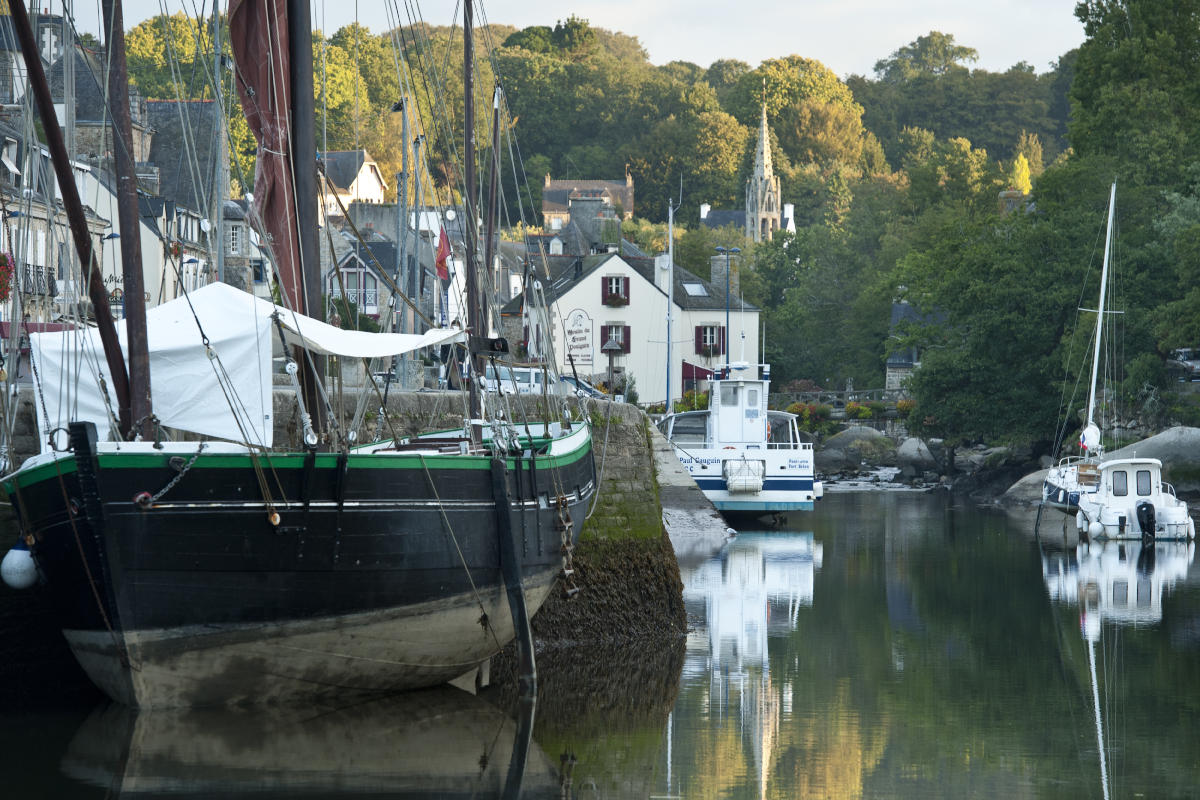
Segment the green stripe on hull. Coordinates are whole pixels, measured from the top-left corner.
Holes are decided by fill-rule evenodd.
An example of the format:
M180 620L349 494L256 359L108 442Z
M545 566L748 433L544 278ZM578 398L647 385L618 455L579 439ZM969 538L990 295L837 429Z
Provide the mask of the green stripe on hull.
M491 457L486 455L434 454L358 454L351 452L348 463L350 469L451 469L490 470ZM17 490L76 471L74 455L24 471L18 471L0 482L0 492L9 497ZM97 456L102 470L160 468L167 467L171 457L185 455L176 451L168 453L102 453ZM192 469L252 469L251 454L216 454L208 455L201 453ZM257 453L261 465L271 469L295 470L304 468L307 453L302 452ZM559 456L542 456L537 459L539 466L553 468L568 466L585 457L590 449L590 436L576 449ZM333 469L337 467L338 453L318 453L315 466L319 469ZM516 459L507 458L507 468L516 469Z

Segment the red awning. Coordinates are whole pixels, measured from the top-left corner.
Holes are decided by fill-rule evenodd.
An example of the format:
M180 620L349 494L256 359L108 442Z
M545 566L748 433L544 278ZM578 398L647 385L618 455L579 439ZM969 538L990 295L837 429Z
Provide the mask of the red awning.
M684 361L682 365L682 376L684 380L694 380L711 379L712 375L712 371L691 363Z
M73 323L59 322L25 322L18 324L18 329L23 333L37 333L59 331L72 329L76 327ZM12 322L0 322L0 338L9 339Z

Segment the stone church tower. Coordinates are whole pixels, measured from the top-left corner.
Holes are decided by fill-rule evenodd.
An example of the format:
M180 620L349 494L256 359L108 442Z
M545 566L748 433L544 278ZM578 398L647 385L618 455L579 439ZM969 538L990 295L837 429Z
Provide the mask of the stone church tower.
M754 172L747 184L746 197L746 236L757 242L771 239L774 231L779 230L781 223L781 198L779 178L774 174L770 150L765 101L762 108L762 113Z

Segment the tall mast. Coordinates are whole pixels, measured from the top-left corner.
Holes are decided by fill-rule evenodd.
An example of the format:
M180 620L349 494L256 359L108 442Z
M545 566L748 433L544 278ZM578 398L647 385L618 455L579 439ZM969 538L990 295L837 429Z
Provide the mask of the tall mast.
M464 171L464 218L463 225L466 275L467 331L469 336L488 336L478 284L476 248L478 244L476 213L473 200L476 186L473 75L473 0L465 0L464 5L464 121L465 128ZM482 415L482 405L476 377L483 374L484 364L482 355L476 355L470 347L468 337L468 355L471 365L469 387L469 411L472 419L479 419Z
M321 293L322 286L317 233L317 196L314 99L311 20L308 0L288 0L287 6L292 108L292 166L298 228L298 249L304 301L302 313L322 320Z
M111 314L107 294L87 226L86 219L52 100L27 12L23 0L13 0L9 5L31 88L37 104L47 144L81 265L87 271L89 297L93 305L98 330L118 403L120 428L123 432L130 427L130 388L124 360Z
M295 252L299 262L300 285L297 292L301 313L323 320L322 293L322 280L317 237L317 167L315 140L315 113L313 91L312 35L309 0L287 0L291 110L291 170L296 209L297 239ZM325 407L319 385L324 368L325 358L312 354L300 359L304 401L311 414L314 429L319 435L325 428ZM308 370L309 358L316 370Z
M668 415L673 412L672 397L672 377L673 299L673 273L674 269L673 258L674 246L673 229L674 213L675 207L669 198L668 205L668 247L667 286L666 343L666 394L664 408L664 413Z
M497 206L499 171L500 125L499 116L501 89L498 83L494 90L493 101L492 138L491 145L492 150L490 163L488 203L485 232L484 251L485 256L482 268L486 274L492 274L494 259L494 239L497 213ZM490 330L484 330L480 335L490 335ZM484 325L489 325L485 314Z
M220 3L214 3L213 12L214 76L214 94L217 116L217 133L218 154L215 160L216 182L215 199L212 204L215 208L210 224L212 232L210 242L215 242L216 276L218 281L225 281L224 203L228 193L228 149L224 111L223 82L223 59L221 37Z
M121 0L103 0L103 14L109 49L108 89L111 103L114 139L114 166L117 182L117 196L127 338L132 428L122 427L122 435L141 434L145 439L153 436L152 411L143 268L140 241L137 183L134 161L132 129Z
M1116 182L1111 186L1101 280L1093 356L1090 388L1087 411L1087 422L1090 426L1094 424L1096 388L1105 310L1105 302L1114 223Z

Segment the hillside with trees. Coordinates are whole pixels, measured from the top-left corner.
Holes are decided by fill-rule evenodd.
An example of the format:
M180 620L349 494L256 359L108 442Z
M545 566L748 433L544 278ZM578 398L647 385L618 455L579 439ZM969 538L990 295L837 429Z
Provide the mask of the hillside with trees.
M882 386L888 350L916 345L924 362L912 381L914 430L954 441L1043 441L1051 437L1092 324L1076 310L1097 292L1098 247L1109 183L1117 179L1124 334L1121 403L1178 419L1163 361L1172 347L1200 345L1200 142L1196 135L1200 0L1080 2L1086 41L1041 74L1022 62L1000 73L970 68L979 53L947 32L931 31L877 61L873 75L840 79L819 61L795 54L752 65L733 60L653 65L637 39L572 17L553 26L490 26L480 34L479 104L488 108L494 76L501 76L517 146L500 154L521 176L505 183L507 223L537 227L542 177L620 178L628 167L637 186L636 220L624 224L624 234L651 252L664 249L668 199L677 201L677 261L703 276L716 244L745 250L747 298L764 309L767 355L781 381L804 379L828 386ZM428 140L432 174L445 200L462 190L454 156L461 151L461 33L425 25L379 33L354 25L315 39L318 148L367 148L388 175L398 171L402 143L392 106L403 84L395 65L405 63ZM130 73L147 98L212 96L203 79L207 32L177 17L149 19L129 32ZM784 201L795 204L797 232L754 246L733 229L711 231L699 225L699 205L740 209L764 102ZM235 105L230 111L236 177L249 189L254 148ZM888 331L890 305L902 298L937 323ZM1015 211L1001 206L999 192L1020 192ZM488 142L484 118L476 139Z

